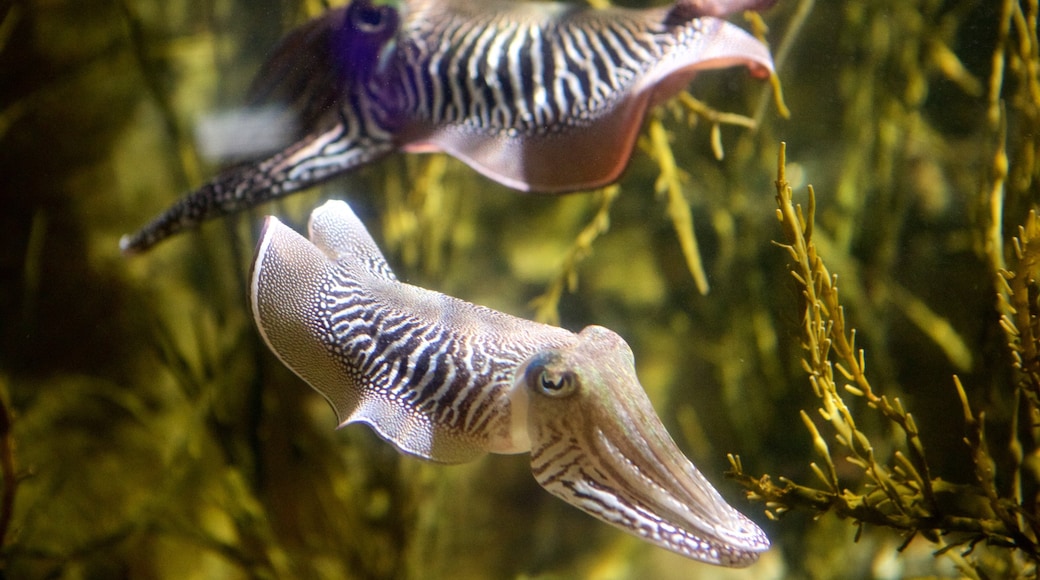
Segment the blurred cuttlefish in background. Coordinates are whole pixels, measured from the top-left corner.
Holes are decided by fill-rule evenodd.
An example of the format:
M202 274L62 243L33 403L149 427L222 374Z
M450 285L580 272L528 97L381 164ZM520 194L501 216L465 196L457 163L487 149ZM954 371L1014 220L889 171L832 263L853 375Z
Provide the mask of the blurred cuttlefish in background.
M328 400L342 425L364 422L404 453L443 463L465 462L487 453L530 453L533 476L549 492L601 520L652 543L695 560L726 566L749 566L770 543L757 525L729 505L678 448L655 412L636 375L632 350L620 336L604 327L590 326L578 333L522 319L398 281L364 226L345 202L331 200L311 213L308 240L269 216L258 245L250 279L253 316L264 340L281 361Z
M294 112L296 131L285 148L264 159L231 167L168 209L136 234L122 238L121 247L125 253L142 252L165 238L214 217L226 215L305 188L395 152L447 152L493 180L518 190L552 193L594 188L616 180L627 164L647 109L677 94L701 70L745 65L757 77L769 76L773 66L768 48L746 32L720 18L736 11L765 9L776 0L679 0L669 7L638 10L618 8L600 9L561 3L494 0L401 0L378 5L369 0L355 0L348 6L330 11L291 33L259 72L254 101L282 103Z

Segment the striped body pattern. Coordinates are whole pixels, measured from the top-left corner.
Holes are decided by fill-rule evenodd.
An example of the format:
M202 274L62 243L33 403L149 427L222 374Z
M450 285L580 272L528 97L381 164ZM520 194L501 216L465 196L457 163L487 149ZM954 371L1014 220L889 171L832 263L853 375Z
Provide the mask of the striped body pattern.
M320 305L327 330L329 354L342 361L364 393L362 405L375 398L375 406L408 405L428 424L427 429L449 430L476 447L486 446L487 433L509 431L502 408L507 406L506 393L514 368L530 353L506 348L488 341L475 342L449 325L431 325L408 311L389 308L385 300L378 300L367 290L340 276L323 296ZM423 453L433 453L419 442L405 446L406 451L419 450Z
M763 43L720 17L740 10L766 8L773 0L677 0L673 6L640 10L618 8L598 9L564 3L497 0L401 0L396 7L355 0L349 6L331 11L291 32L259 72L254 104L278 103L293 115L299 130L282 149L261 160L232 167L174 205L139 232L120 241L125 253L141 252L169 236L211 218L232 213L305 188L396 152L447 152L489 178L516 190L557 193L595 188L617 180L627 164L648 108L676 94L703 70L745 65L755 77L772 73L772 58Z
M528 444L523 433L518 439L510 421L512 405L508 394L516 368L537 349L564 345L575 340L573 332L516 318L435 292L399 283L357 217L349 214L357 235L345 260L327 263L319 250L331 251L340 240L323 238L323 233L339 231L338 224L327 221L342 218L340 212L317 210L312 218L312 245L300 248L314 268L307 275L323 277L321 284L286 284L285 271L294 266L270 245L292 233L279 222L268 221L260 243L252 282L253 308L260 332L278 355L330 401L341 423L366 422L406 453L448 463L464 462L489 451L507 453L527 451ZM265 308L287 309L294 308L291 320L282 312L266 312ZM316 359L324 359L324 365L307 364ZM292 345L288 350L273 345ZM296 335L306 331L308 339Z
M456 11L445 17L432 17L443 9L442 2L429 1L411 4L413 17L406 20L400 45L405 110L415 111L418 118L432 125L458 125L466 130L511 138L549 133L587 124L607 113L642 83L654 81L645 77L650 70L711 35L710 28L724 25L718 19L695 19L675 25L667 24L667 10L642 11L619 9L591 11L553 3L544 8L512 2L489 2L479 11Z
M251 277L251 302L255 321L264 340L279 359L329 401L342 425L364 422L403 452L437 462L458 463L489 453L530 453L534 478L551 493L608 524L690 558L726 566L748 566L770 545L762 530L727 503L678 448L665 429L636 377L632 351L621 337L604 327L590 326L578 333L529 321L398 281L360 220L343 201L331 201L312 212L308 240L269 216L257 249Z

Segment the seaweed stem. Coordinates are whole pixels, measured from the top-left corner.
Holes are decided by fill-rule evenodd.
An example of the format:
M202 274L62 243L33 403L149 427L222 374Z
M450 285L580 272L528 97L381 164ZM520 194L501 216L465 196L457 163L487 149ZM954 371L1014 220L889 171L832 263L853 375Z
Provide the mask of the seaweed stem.
M682 183L686 178L686 174L677 166L667 133L659 118L653 117L649 123L650 153L659 166L659 176L655 183L655 191L666 196L667 202L667 212L677 236L688 268L700 293L705 296L710 289L697 241L690 207L682 192Z
M579 233L569 250L557 274L545 292L533 299L530 304L534 307L536 320L554 325L559 325L558 305L564 289L573 291L577 285L577 266L588 256L596 239L610 229L610 212L613 204L620 192L620 185L614 184L598 191L599 207L590 221Z

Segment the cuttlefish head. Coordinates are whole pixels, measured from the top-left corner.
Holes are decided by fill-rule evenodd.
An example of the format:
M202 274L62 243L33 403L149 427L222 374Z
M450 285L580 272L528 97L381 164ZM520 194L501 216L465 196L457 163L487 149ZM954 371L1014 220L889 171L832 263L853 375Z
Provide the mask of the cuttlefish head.
M342 23L334 29L330 50L334 56L331 60L337 66L347 82L365 81L384 64L385 59L394 46L393 40L400 27L399 2L374 2L370 0L356 0L344 9Z
M606 328L591 325L581 332L574 346L544 350L529 358L515 376L514 397L526 403L533 477L549 492L601 520L662 547L697 560L725 566L746 566L771 545L762 530L744 515L732 508L684 455L670 437L635 375L633 352L621 337Z

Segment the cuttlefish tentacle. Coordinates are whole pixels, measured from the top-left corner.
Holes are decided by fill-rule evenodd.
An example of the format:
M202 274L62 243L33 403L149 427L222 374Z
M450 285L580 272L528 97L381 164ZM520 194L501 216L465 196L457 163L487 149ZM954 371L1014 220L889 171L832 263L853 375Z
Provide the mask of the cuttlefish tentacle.
M681 91L700 70L744 65L756 76L767 76L773 67L768 49L749 34L719 17L744 9L764 9L773 0L678 0L670 7L641 10L614 8L600 10L569 4L491 0L402 0L397 7L373 5L372 0L354 0L348 7L332 10L289 35L261 71L255 93L295 109L302 133L295 142L266 160L231 168L166 211L139 232L120 241L124 252L140 252L182 229L310 186L399 150L410 152L445 151L492 179L520 191L561 192L593 188L616 180L627 164L647 108Z
M280 49L265 64L255 87L255 105L262 105L265 100L285 101L298 111L300 126L312 131L266 159L238 164L226 170L191 194L181 199L138 232L121 240L119 244L126 254L145 250L162 240L211 218L231 214L304 189L330 177L377 160L396 149L395 122L384 117L380 108L380 87L372 79L380 56L374 52L397 31L397 14L391 7L372 7L370 18L378 16L380 23L375 27L359 12L368 0L362 0L353 12L341 9L308 23L284 40ZM341 60L329 62L337 54Z
M344 123L334 126L324 133L310 136L272 157L257 163L244 163L225 171L191 195L180 199L157 219L131 237L124 236L120 243L124 252L130 254L146 249L164 239L213 217L231 214L300 190L347 169L368 163L393 151L394 147L389 140L380 141L375 137L352 141L365 146L342 148L342 141L355 131L351 126Z
M633 353L621 337L606 328L590 325L579 334L515 317L398 281L362 223L343 201L331 201L312 212L308 240L272 217L267 218L255 257L251 279L252 308L258 328L274 354L330 402L342 426L355 422L368 424L401 451L437 462L464 462L485 453L531 453L532 471L537 481L550 492L603 521L684 556L715 564L744 567L770 546L766 536L753 522L727 504L671 439L635 375Z

